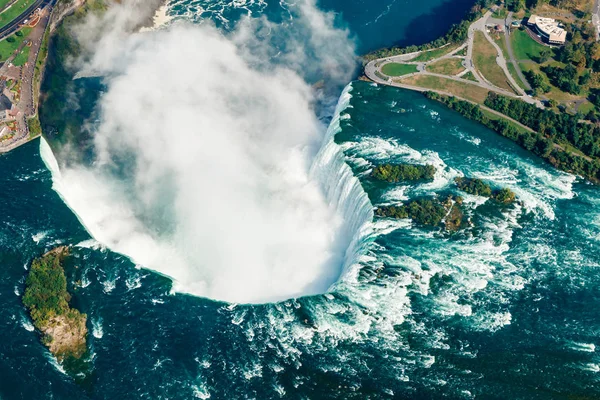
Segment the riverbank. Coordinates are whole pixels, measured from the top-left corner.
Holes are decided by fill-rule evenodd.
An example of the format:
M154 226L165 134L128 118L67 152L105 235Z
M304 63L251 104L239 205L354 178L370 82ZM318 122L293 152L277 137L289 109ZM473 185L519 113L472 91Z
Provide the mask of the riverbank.
M434 44L444 44L440 47L431 49L432 43L415 51L413 47L375 52L365 57L364 75L370 80L380 84L429 93L428 97L438 100L467 117L472 119L517 142L524 148L543 158L555 167L584 177L594 183L600 183L600 128L596 124L581 120L581 116L572 116L563 109L556 111L544 106L545 102L531 96L515 72L513 63L505 57L506 47L510 48L510 40L493 39L491 28L497 21L492 12L478 13L474 11L460 24ZM502 103L490 100L492 95L511 104L508 108ZM533 121L527 115L537 115L542 124ZM512 108L528 110L517 113L511 112ZM374 58L383 54L384 58Z

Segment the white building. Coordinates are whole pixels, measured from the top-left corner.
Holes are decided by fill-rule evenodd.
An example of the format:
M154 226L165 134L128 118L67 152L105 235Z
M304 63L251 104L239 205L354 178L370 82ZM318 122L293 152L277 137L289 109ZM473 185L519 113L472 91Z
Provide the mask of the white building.
M528 25L535 27L536 31L551 44L564 45L566 41L566 37L567 33L565 29L562 28L559 22L551 18L540 17L532 14L528 20Z

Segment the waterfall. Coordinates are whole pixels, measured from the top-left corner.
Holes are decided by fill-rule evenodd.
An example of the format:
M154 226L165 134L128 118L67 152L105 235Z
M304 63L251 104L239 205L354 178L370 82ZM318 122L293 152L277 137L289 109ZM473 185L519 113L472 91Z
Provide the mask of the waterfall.
M129 257L134 262L168 276L174 280L174 290L214 298L229 299L220 293L213 294L202 287L198 290L195 285L203 280L207 265L188 257L184 247L177 247L177 241L169 241L151 236L144 225L136 219L132 207L125 201L121 201L119 186L94 171L83 168L61 171L49 144L42 138L40 144L40 154L47 167L52 173L54 189L72 210L94 239L115 251ZM348 85L340 97L333 119L327 131L321 148L314 160L309 172L311 180L321 187L324 199L323 205L330 208L332 216L337 214L336 221L324 221L313 229L312 235L327 234L328 223L337 224L335 240L331 261L324 265L313 263L314 257L308 252L304 269L298 269L298 260L291 260L285 267L292 272L302 271L300 278L308 282L316 282L320 279L328 280L324 286L314 289L291 292L292 297L304 294L315 294L335 288L340 282L354 282L361 254L367 253L365 247L372 232L373 208L360 182L347 163L342 149L334 141L335 135L342 130L340 124L343 112L350 104L352 86ZM218 278L222 268L216 268L213 276ZM284 298L289 294L281 292L278 298ZM267 289L257 286L260 294ZM327 267L335 271L328 276ZM291 278L289 284L294 285L297 281ZM306 234L299 239L306 240ZM317 246L314 251L323 250Z
M334 206L343 219L345 227L342 231L347 232L351 235L347 249L344 256L344 261L340 277L334 286L341 280L352 278L353 266L357 265L359 258L365 252L366 239L372 234L372 223L374 216L373 207L359 180L346 162L345 155L340 146L335 143L335 135L341 131L340 121L342 112L348 108L351 98L352 84L350 83L343 91L338 102L334 115L327 132L322 146L311 168L311 176L319 182L330 205Z

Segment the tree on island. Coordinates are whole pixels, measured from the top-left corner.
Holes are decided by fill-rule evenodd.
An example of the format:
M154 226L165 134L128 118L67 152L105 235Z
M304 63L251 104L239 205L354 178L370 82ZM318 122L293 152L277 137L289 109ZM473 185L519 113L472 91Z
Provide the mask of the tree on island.
M383 164L374 168L372 175L375 179L392 183L396 183L402 181L433 180L436 171L434 165L422 165L400 164Z

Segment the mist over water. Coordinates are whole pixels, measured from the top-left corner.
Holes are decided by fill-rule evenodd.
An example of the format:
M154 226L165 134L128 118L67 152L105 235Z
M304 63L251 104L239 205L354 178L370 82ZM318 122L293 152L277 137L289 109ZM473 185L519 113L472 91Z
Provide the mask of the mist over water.
M201 26L181 23L150 33L125 35L123 25L131 25L131 19L123 18L127 24L114 24L98 41L85 43L94 52L90 62L81 67L104 76L107 90L100 100L100 120L94 131L95 160L92 166L72 164L54 168L55 187L95 239L139 264L174 278L174 290L231 302L266 302L325 292L341 273L345 252L355 232L349 232L336 204L329 202L323 191L324 187L309 172L323 141L327 126L316 117L316 102L324 100L306 80L318 73L333 87L349 80L355 68L353 46L347 31L335 29L333 17L318 10L312 0L299 2L293 10L296 17L293 34L278 35L278 25L264 18L242 20L237 29L226 36L207 23ZM108 24L93 20L89 26L106 28ZM83 29L82 41L96 36ZM42 153L52 160L49 149L43 144Z

